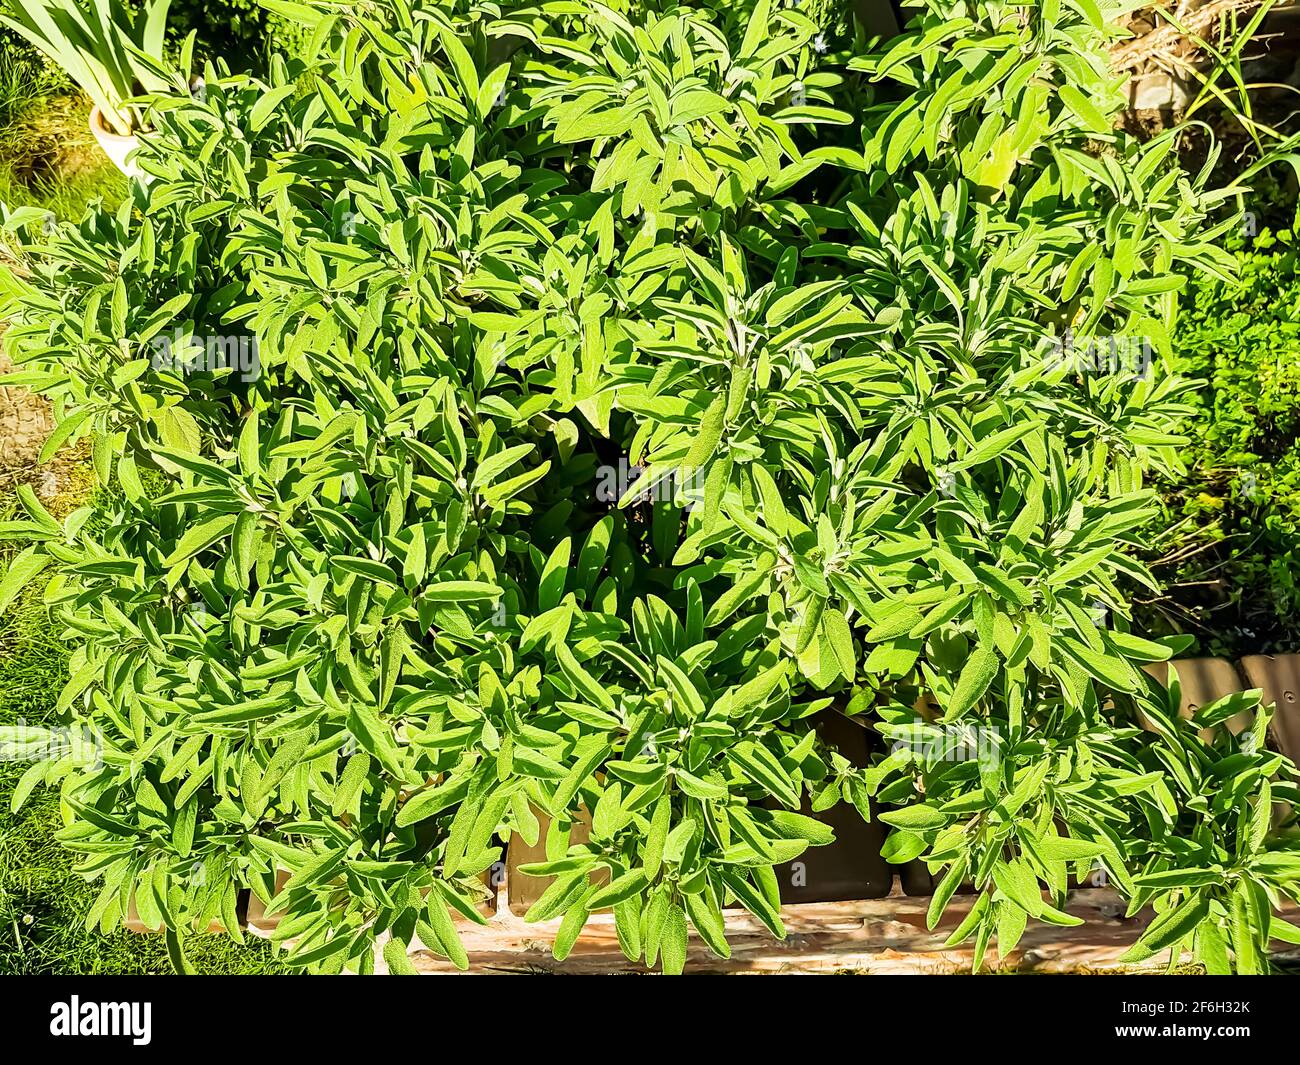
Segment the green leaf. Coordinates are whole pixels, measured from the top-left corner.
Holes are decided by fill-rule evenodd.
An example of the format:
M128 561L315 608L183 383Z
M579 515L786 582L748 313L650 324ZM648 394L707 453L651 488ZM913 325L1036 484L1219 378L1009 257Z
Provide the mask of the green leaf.
M51 560L47 555L39 553L35 546L29 546L12 559L0 581L0 616L4 613L23 589L48 566Z
M1142 962L1160 951L1179 943L1191 934L1209 914L1209 901L1205 895L1195 895L1185 902L1160 914L1139 938L1135 944L1118 959L1122 962Z
M945 706L944 721L957 721L970 711L989 689L997 672L998 658L995 651L988 647L979 647L971 656L963 667L952 693Z
M879 814L879 819L888 825L910 832L921 832L944 827L949 821L949 817L932 805L925 803L919 803L898 810L886 811Z
M396 975L418 975L418 971L409 958L407 944L399 939L389 939L384 945L382 954L391 974Z

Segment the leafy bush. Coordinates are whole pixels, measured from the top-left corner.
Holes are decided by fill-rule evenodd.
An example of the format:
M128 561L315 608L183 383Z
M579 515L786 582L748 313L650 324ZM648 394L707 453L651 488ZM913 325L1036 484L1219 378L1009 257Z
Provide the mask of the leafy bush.
M1264 231L1253 237L1244 232L1237 241L1238 278L1198 278L1189 289L1178 332L1179 371L1205 384L1188 395L1194 411L1187 476L1166 483L1165 508L1151 555L1168 588L1145 610L1150 626L1196 633L1208 651L1232 655L1300 649L1300 587L1295 576L1300 559L1300 262L1289 232Z
M11 213L6 340L25 382L53 397L61 421L51 444L91 436L99 479L119 481L126 501L101 535L41 511L1 531L43 541L13 559L0 598L38 576L78 648L58 708L102 734L98 762L36 761L19 789L59 784L69 820L60 837L104 883L88 922L111 928L129 905L173 936L231 912L240 885L271 901L297 964L368 971L377 938L397 971L414 936L464 966L452 914L475 920L480 881L511 831L534 842L548 814L547 861L527 868L556 878L528 916L563 916L555 954L565 956L590 913L611 906L626 955L681 970L690 925L724 957L723 906L736 902L782 936L776 866L831 835L800 806L892 804L890 858L924 857L941 876L931 921L965 879L982 894L952 940L1011 949L1031 917L1064 925L1067 881L1100 863L1132 904L1162 911L1131 957L1190 944L1212 970L1265 968L1270 936L1297 937L1271 910L1295 889L1300 860L1269 824L1274 800L1300 800L1292 764L1265 748L1266 710L1244 738L1196 736L1252 699L1206 708L1189 724L1138 667L1184 645L1133 634L1117 581L1145 576L1132 554L1154 503L1145 475L1176 467L1183 386L1166 369L1178 269L1227 271L1212 214L1227 197L1177 169L1168 135L1144 146L1111 129L1118 96L1093 5L925 4L904 37L846 63L824 58L814 20L760 1L744 25L702 8L584 2L498 13L469 3L273 4L313 29L315 65L276 59L265 82L208 70L205 99L157 98L133 201L47 234L36 212ZM820 741L811 719L846 712L884 738L874 765L858 767ZM1112 373L1079 360L1100 337L1153 338L1155 363ZM585 807L591 842L569 845ZM973 736L984 758L953 757Z

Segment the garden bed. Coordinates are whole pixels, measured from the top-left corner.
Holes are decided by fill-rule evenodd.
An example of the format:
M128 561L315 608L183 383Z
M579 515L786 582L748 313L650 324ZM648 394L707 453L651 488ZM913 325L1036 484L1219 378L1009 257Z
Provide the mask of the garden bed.
M966 975L972 970L972 946L945 947L944 942L969 911L976 897L955 896L934 930L926 929L927 899L906 897L896 888L887 898L857 901L795 904L781 909L788 937L778 941L749 914L733 913L727 917L726 931L732 952L731 959L718 959L695 934L688 939L688 971L701 974L820 973ZM1127 920L1120 896L1106 888L1072 890L1065 911L1086 921L1073 929L1033 923L1009 957L1000 959L993 949L985 959L984 970L1032 973L1135 972L1163 971L1166 963L1125 964L1118 960L1152 920L1148 912ZM593 914L569 957L558 963L550 954L560 920L529 925L502 906L488 925L463 927L462 934L472 973L546 973L569 974L647 973L645 966L628 962L619 948L612 915ZM409 955L419 973L457 973L455 967L432 952L417 949ZM1300 915L1300 905L1283 911L1293 920ZM1300 957L1293 947L1277 958Z

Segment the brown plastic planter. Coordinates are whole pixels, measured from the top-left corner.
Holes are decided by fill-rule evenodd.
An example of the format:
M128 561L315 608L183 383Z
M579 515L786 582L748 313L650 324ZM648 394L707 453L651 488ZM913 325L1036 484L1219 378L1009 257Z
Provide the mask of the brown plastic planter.
M877 820L873 803L873 820L868 824L853 805L843 801L825 812L814 814L805 798L801 813L816 817L834 830L835 840L829 845L809 848L796 859L775 868L783 903L830 902L875 899L889 895L893 885L893 870L880 854L886 835L885 826ZM836 711L830 710L818 715L812 722L823 740L836 748L856 766L869 764L869 734L865 728Z
M269 916L266 913L266 904L251 890L248 898L246 922L248 931L262 938L268 938L283 918L281 913L276 913ZM279 870L276 875L275 890L277 895L292 874L283 870Z
M914 897L926 897L933 896L942 876L935 876L931 874L926 863L920 859L913 859L902 866L898 874L904 895ZM968 880L959 885L955 895L967 895L979 893L974 883ZM1071 886L1092 886L1075 884Z
M922 859L913 859L900 867L899 876L903 892L906 896L919 897L933 896L942 876L933 876ZM973 881L967 881L959 885L955 894L966 895L978 893Z
M1282 752L1294 760L1300 760L1300 655L1256 655L1243 658L1241 664L1251 688L1262 688L1264 704L1274 703L1276 708L1270 724L1275 739Z
M915 897L925 897L933 895L941 878L931 875L925 862L919 859L915 859L902 866L900 873L902 889L905 895ZM1083 879L1071 875L1068 879L1070 889L1085 889L1102 888L1108 886L1105 881L1090 876ZM966 881L959 886L955 894L960 895L968 895L977 893L977 889L972 881Z
M1300 655L1259 655L1243 657L1240 664L1251 688L1261 688L1263 705L1273 705L1274 709L1269 726L1274 743L1282 752L1293 760L1300 760L1300 660ZM1289 802L1275 802L1273 806L1273 826L1282 825L1292 817L1293 809Z
M1233 663L1223 658L1193 658L1169 662L1149 663L1142 668L1162 685L1168 685L1171 666L1176 671L1181 693L1179 716L1189 719L1202 707L1224 696L1243 691L1245 687ZM1225 725L1232 734L1236 735L1249 728L1253 722L1253 715L1248 711L1242 711L1226 721ZM1214 737L1214 728L1201 729L1199 734L1204 741L1211 742ZM1139 713L1139 723L1150 731L1150 722Z
M551 822L550 816L533 808L539 822L539 833L537 843L531 846L516 833L512 833L506 852L506 896L509 910L517 916L524 916L556 878L530 876L519 871L521 865L546 861L546 840ZM569 845L586 843L590 838L591 819L589 811L582 806L569 830ZM598 874L598 880L608 878L607 870Z
M918 859L914 859L902 865L899 875L902 888L904 894L915 897L933 895L937 882L930 872L926 863Z

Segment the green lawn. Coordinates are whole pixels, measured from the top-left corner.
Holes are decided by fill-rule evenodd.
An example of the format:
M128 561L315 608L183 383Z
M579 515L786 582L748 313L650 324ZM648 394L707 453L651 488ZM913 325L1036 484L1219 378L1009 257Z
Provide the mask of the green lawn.
M90 102L81 94L62 90L32 95L8 82L13 76L0 59L0 201L11 207L28 205L46 207L61 219L79 219L91 201L101 198L112 206L126 196L127 181L97 147L86 122Z

